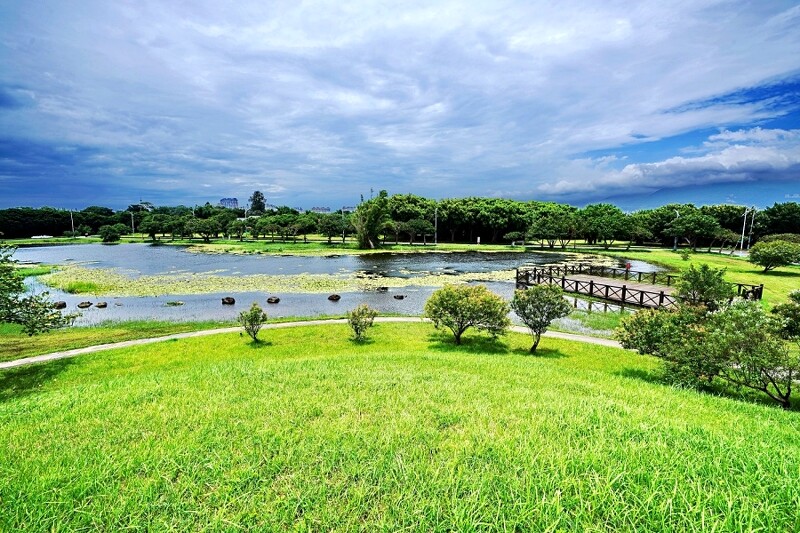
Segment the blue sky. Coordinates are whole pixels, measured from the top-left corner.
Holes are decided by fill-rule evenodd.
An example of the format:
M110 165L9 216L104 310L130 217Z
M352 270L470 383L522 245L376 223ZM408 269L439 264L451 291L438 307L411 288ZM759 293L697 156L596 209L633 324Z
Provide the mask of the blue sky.
M216 203L221 197L245 198L260 189L271 203L301 207L353 205L371 189L441 198L474 195L563 201L577 205L610 200L630 210L675 201L766 205L800 199L800 5L795 1L690 1L430 2L280 2L6 1L0 5L0 208L23 205L79 208L95 204L123 208L142 199L160 205Z

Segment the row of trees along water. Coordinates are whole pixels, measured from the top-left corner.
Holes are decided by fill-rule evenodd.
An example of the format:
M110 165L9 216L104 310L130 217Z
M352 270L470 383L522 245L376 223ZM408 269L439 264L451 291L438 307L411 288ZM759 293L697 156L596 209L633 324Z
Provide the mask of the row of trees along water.
M693 248L730 246L740 241L744 225L746 241L754 241L768 234L800 234L800 204L794 202L778 203L754 214L743 206L674 204L627 213L608 203L591 204L581 208L559 203L476 197L434 200L410 194L387 195L382 191L377 197L364 201L352 212L317 213L300 211L286 206L268 209L262 199L254 209L231 209L207 204L199 206L158 206L142 203L117 211L103 206L91 206L77 212L47 207L37 208L23 207L0 210L0 231L4 238L26 238L35 235L93 235L105 232L106 240L134 231L153 238L201 238L207 241L217 238L288 240L306 239L311 234L321 235L330 241L354 235L364 247L376 246L383 242L431 242L436 231L439 241L497 243L513 241L539 242L550 248L566 247L577 238L608 247L617 241L671 245L676 241Z

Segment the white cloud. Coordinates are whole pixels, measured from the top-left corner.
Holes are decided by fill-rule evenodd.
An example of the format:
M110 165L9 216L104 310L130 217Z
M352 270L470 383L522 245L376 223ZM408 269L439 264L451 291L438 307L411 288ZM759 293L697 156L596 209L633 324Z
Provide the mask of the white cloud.
M608 196L650 191L658 189L699 186L723 183L756 182L760 180L800 180L800 130L766 130L758 127L747 130L725 131L708 137L711 143L705 143L705 147L712 147L707 153L694 157L675 156L658 162L629 164L618 170L607 170L608 160L585 160L582 179L562 179L552 183L541 184L537 190L541 193L554 196L583 194L590 196Z

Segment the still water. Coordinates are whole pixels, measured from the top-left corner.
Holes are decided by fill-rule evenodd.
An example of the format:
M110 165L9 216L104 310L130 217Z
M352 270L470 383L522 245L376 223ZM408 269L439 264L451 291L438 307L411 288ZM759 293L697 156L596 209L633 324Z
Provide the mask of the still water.
M509 270L524 266L583 261L624 265L625 261L571 253L482 253L478 252L450 253L295 256L213 254L191 253L180 247L137 244L111 246L89 244L85 245L39 247L17 249L14 258L23 263L75 264L90 268L112 268L127 276L187 273L211 273L222 276L261 274L332 274L363 273L371 275L406 278L410 281L407 287L393 288L384 293L365 291L342 293L339 302L328 301L326 294L245 292L151 297L109 297L69 294L43 286L33 279L28 280L29 285L36 291L48 290L54 300L64 300L71 311L81 301L108 302L108 307L104 309L93 307L84 310L75 324L86 325L111 320L157 320L180 321L209 320L232 320L253 302L258 302L271 317L339 315L361 303L366 303L382 313L420 314L427 299L435 288L415 286L412 278L429 274L441 275ZM511 279L507 282L487 283L488 288L510 300L515 285ZM632 262L633 270L653 271L655 267L646 263ZM221 298L225 296L235 296L236 304L232 306L222 305ZM279 304L266 304L267 296L280 297Z

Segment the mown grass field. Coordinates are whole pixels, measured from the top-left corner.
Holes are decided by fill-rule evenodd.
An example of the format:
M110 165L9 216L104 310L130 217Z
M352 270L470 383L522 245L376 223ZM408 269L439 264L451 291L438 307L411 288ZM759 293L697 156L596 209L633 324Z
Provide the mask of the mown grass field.
M230 323L223 323L214 321L196 322L126 321L102 324L95 326L54 330L34 336L28 336L22 330L21 326L14 324L0 323L0 362L9 361L37 355L97 345L143 338L155 337L178 333L208 329L234 325Z
M669 388L655 382L656 361L622 350L544 339L538 357L527 356L530 337L513 333L498 343L468 334L465 347L454 347L451 338L421 324L377 324L365 345L349 341L346 325L270 330L260 346L233 334L130 348L0 372L0 531L146 530L350 530L473 531L477 530L578 531L790 531L800 529L800 415L774 407Z

